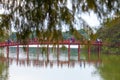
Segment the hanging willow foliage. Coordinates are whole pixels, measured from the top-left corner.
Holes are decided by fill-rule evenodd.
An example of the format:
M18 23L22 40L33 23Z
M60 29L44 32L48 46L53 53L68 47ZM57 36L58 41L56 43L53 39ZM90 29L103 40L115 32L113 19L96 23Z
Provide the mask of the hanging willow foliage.
M60 36L62 30L63 24L67 24L65 25L69 26L69 30L73 32L75 21L76 23L75 16L76 14L80 14L83 12L87 12L94 11L98 16L101 20L104 17L109 17L110 13L113 12L114 14L119 13L120 9L120 2L119 0L0 0L0 7L4 9L4 14L3 12L2 18L0 15L0 26L2 27L6 27L6 29L10 30L11 27L15 27L13 28L17 31L17 35L18 39L25 39L25 40L30 38L30 34L33 32L35 32L36 36L39 40L45 40L46 38L51 41L52 40L57 40L62 37ZM69 5L68 6L68 1L70 1L71 4ZM71 9L68 7L71 6ZM80 20L82 20L81 18Z

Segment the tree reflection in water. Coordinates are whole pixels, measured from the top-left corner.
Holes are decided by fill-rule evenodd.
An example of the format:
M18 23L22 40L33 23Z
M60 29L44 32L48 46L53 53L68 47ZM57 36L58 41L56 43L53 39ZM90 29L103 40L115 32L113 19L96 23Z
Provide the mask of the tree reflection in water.
M29 57L29 59L23 58L25 59L22 59L18 58L18 59L14 57L9 57L9 59L2 57L0 59L0 80L8 80L8 68L9 64L14 64L14 63L18 65L19 66L26 66L30 67L28 66L39 67L43 67L47 68L48 67L53 68L55 64L56 65L58 65L56 66L63 68L61 67L67 66L69 68L74 68L76 64L80 66L81 67L86 67L86 63L87 65L90 64L95 64L95 65L101 76L102 78L103 76L103 80L120 80L120 56L112 55L102 55L102 53L99 59L97 59L98 57L97 58L95 54L94 54L90 56L90 60L85 58L85 59L82 60L82 58L80 61L74 60L73 59L69 61L70 60L64 59L66 60L56 60L58 59L54 60L55 59L47 61L45 56L45 59L40 59L36 57L38 55L33 55L34 51L33 49L33 52L28 55L33 56L33 57ZM76 52L73 50L70 52L74 51L73 52L71 55L73 58L77 56L72 54ZM64 54L59 55L62 56L60 57L65 56L66 58L66 55ZM14 49L12 53L16 53L16 52ZM87 56L87 54L84 54L84 56ZM67 53L65 50L64 53ZM15 55L16 57L16 54L12 54ZM33 58L34 56L36 58ZM23 55L25 55L24 53ZM83 56L82 54L81 56Z
M100 65L99 69L100 73L104 80L120 80L120 55L103 55L102 58L102 65Z
M95 64L97 67L99 63L100 65L101 61L99 60L83 60L77 61L79 60L68 60L70 61L66 60L65 61L59 60L60 61L54 60L49 60L51 61L43 60L31 59L27 60L29 59L24 59L10 58L4 58L4 60L2 61L7 62L8 60L8 63L13 64L15 63L19 66L27 66L42 67L46 67L50 66L51 68L55 65L58 65L56 66L61 67L68 66L68 68L74 68L76 64L79 64L81 68L82 66L85 67L86 65L87 64Z
M0 80L8 80L8 69L9 65L8 62L6 62L4 57L1 55L0 56Z
M55 67L58 71L58 68L61 72L65 72L63 71L64 69L67 70L65 69L70 70L75 70L75 69L80 70L80 71L78 71L79 74L83 72L79 72L82 71L80 69L86 70L86 69L90 70L89 68L91 67L88 65L92 65L94 67L93 65L98 66L99 66L100 63L101 65L101 60L98 59L94 60L90 60L85 58L81 58L78 62L77 58L78 60L77 55L77 50L72 50L71 48L71 55L70 60L68 59L67 50L64 51L64 54L60 49L60 55L59 59L57 59L56 52L56 50L54 51L55 53L52 52L52 50L50 50L50 55L49 55L50 57L49 58L51 59L47 60L47 55L45 54L43 54L43 57L41 53L39 53L39 57L38 59L37 56L38 53L36 52L36 48L28 49L30 50L29 53L29 58L26 57L26 52L22 52L22 50L20 47L19 57L17 57L16 50L15 48L10 48L10 53L9 58L5 57L7 58L3 58L3 60L0 60L0 61L7 62L7 65L8 63L10 67L9 68L9 74L8 78L10 79L2 79L5 80L15 80L13 79L15 75L13 75L13 74L17 74L17 70L18 72L20 67L21 70L21 67L24 72L27 70L23 70L27 68L28 69L33 70L31 69L36 69L36 67L40 69L44 69L43 68L47 71L50 67L50 70L53 70L54 72ZM16 75L17 76L21 76L23 74L25 73L23 73L19 75ZM91 70L94 71L93 67ZM68 70L68 73L66 72L68 75L69 71ZM75 72L74 76L75 74L76 76L76 71ZM90 73L88 72L86 71L86 73ZM25 77L24 75L21 77ZM25 75L29 77L31 76ZM29 75L32 74L31 72ZM40 74L39 71L38 73ZM90 74L91 76L91 71ZM2 59L1 57L0 59ZM15 68L16 66L16 70ZM53 59L54 58L56 59Z

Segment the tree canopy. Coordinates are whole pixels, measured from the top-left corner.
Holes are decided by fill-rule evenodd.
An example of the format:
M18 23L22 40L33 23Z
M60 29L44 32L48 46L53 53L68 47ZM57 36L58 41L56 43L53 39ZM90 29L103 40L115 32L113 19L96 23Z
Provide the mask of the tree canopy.
M56 34L61 34L62 28L67 26L72 33L75 27L74 26L78 20L82 22L83 21L82 18L78 18L78 15L82 14L80 13L88 12L88 13L92 11L97 14L98 18L101 20L105 18L111 17L111 15L114 15L114 17L119 16L120 12L120 1L118 0L0 0L0 7L3 8L4 12L4 13L0 15L0 30L6 29L7 30L11 30L11 26L12 27L17 31L17 35L18 39L28 39L30 34L34 31L36 32L37 39L38 38L43 38L43 40L47 38L49 40L59 39L59 36L56 36ZM50 35L45 35L48 34ZM78 27L80 27L79 25Z
M105 52L106 51L109 51L109 53L119 53L120 51L120 46L119 48L120 44L120 24L119 20L120 22L120 17L116 18L115 18L111 20L110 19L106 21L108 22L104 23L104 26L100 28L97 32L99 38L103 40L103 41L108 43L109 46L108 47L104 47Z

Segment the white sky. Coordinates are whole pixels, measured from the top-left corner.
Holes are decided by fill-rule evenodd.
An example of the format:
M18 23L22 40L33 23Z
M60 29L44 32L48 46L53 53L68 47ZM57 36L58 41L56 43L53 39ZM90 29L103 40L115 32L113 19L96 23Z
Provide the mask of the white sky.
M99 20L98 20L96 15L94 15L96 14L91 11L89 15L89 13L81 13L83 14L79 16L84 20L85 20L86 23L91 27L95 28L100 25ZM71 11L72 9L72 7L71 0L67 0L67 6Z
M96 28L100 25L99 20L98 20L96 15L94 15L96 14L92 12L90 13L82 13L82 15L80 15L83 20L85 20L85 21L90 27L95 28ZM72 7L71 2L72 1L68 0L67 5L67 6L71 11ZM4 12L3 7L2 9L0 5L0 14L2 14Z
M0 10L0 14L3 14L4 11L1 7Z
M0 5L0 14L2 14L4 10L3 9L1 3Z
M95 13L91 12L90 14L86 13L82 13L81 17L85 20L88 25L92 27L96 27L100 25L99 19L98 21L96 14L95 16Z

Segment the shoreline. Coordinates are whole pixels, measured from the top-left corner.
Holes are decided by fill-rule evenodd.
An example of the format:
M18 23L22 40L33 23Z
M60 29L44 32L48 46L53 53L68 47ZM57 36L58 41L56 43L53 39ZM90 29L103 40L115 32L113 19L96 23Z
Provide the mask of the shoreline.
M29 45L29 47L33 47L34 48L39 46L40 47L47 47L47 45ZM78 45L70 45L70 48L78 48ZM59 45L59 49L60 48L63 46L66 46L64 47L68 48L68 45ZM49 45L49 48L56 47L58 46L56 45L52 46L54 45ZM19 47L28 47L25 45L19 45ZM18 47L16 46L9 46L12 47ZM80 45L81 48L84 47Z

